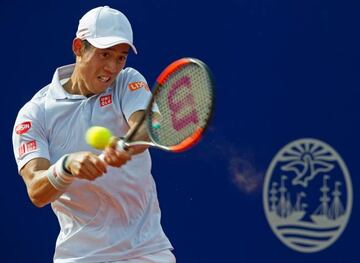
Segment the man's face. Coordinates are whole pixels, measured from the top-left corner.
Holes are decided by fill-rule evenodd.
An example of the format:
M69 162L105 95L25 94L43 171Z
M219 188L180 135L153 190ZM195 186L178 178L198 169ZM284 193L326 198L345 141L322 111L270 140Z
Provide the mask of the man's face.
M77 56L77 65L79 70L80 76L81 89L88 94L83 95L87 95L98 94L104 91L108 87L112 84L118 74L125 66L126 61L129 50L129 45L125 44L119 44L109 48L104 49L100 49L93 47L88 48L82 52L81 56Z

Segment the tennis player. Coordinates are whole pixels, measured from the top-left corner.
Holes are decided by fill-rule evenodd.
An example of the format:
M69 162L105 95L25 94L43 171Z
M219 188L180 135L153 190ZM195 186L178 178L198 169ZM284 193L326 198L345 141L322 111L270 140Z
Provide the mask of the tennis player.
M133 40L132 28L126 16L117 10L105 6L92 9L81 18L72 48L76 58L76 63L57 68L50 84L39 90L31 100L22 107L18 114L13 131L13 148L19 171L26 185L29 197L35 206L40 207L50 204L59 221L61 229L57 239L54 259L55 263L84 262L141 262L171 263L176 261L171 251L173 248L163 231L160 222L161 215L154 181L151 172L151 159L147 148L130 149L126 152L116 150L111 145L105 149L105 162L97 157L101 152L90 148L85 142L84 135L88 128L95 125L107 127L116 135L123 136L135 125L146 107L151 95L144 77L136 70L125 66L129 51L137 53ZM144 132L140 139L148 137Z

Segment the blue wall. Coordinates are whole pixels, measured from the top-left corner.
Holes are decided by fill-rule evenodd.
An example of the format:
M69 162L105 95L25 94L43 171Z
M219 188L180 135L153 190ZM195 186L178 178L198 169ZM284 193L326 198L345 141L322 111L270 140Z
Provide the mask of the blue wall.
M200 144L186 153L170 154L152 149L154 164L153 172L157 183L163 218L163 225L174 246L178 262L266 262L359 262L358 243L360 215L359 192L360 106L359 74L360 70L360 1L332 0L231 0L215 1L177 0L59 1L32 1L0 0L1 89L4 93L0 108L2 124L1 133L2 181L0 195L1 213L0 220L1 262L51 262L58 226L50 207L36 209L29 201L24 183L18 174L12 152L11 137L13 123L20 108L40 88L49 82L56 67L74 62L70 44L76 32L78 20L88 9L105 4L123 11L132 23L138 54L129 56L128 65L140 70L152 84L160 70L175 59L186 56L197 57L206 62L213 71L217 87L216 111L211 127ZM346 229L338 240L330 247L317 253L304 254L293 251L281 243L271 231L263 211L262 192L262 179L274 155L288 142L305 137L312 137L326 142L336 149L344 160L352 177L354 200L352 214ZM245 169L248 174L244 183L236 183L236 174Z

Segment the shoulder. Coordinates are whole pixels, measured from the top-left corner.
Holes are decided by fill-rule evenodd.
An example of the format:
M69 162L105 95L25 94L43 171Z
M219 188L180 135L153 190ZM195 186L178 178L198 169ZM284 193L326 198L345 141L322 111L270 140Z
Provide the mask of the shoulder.
M127 67L120 72L118 76L118 81L144 81L145 79L143 75L137 70L133 68L129 67Z
M115 90L116 90L122 94L127 91L132 91L136 90L141 87L148 87L147 82L144 76L137 70L133 68L129 67L127 67L120 72L116 80L116 85Z
M30 101L40 101L44 99L48 93L49 92L50 84L47 85L39 90L32 98Z
M121 74L128 75L136 75L140 74L141 76L141 73L137 70L131 67L127 67L123 69L120 73L121 76Z
M25 104L19 111L19 115L38 116L43 114L44 110L45 101L49 88L49 84L41 89L26 103Z

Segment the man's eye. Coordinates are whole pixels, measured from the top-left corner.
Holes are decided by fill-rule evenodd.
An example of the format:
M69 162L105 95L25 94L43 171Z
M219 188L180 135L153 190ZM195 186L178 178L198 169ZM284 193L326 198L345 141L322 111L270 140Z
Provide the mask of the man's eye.
M110 55L106 52L104 52L100 55L104 58L106 58Z

